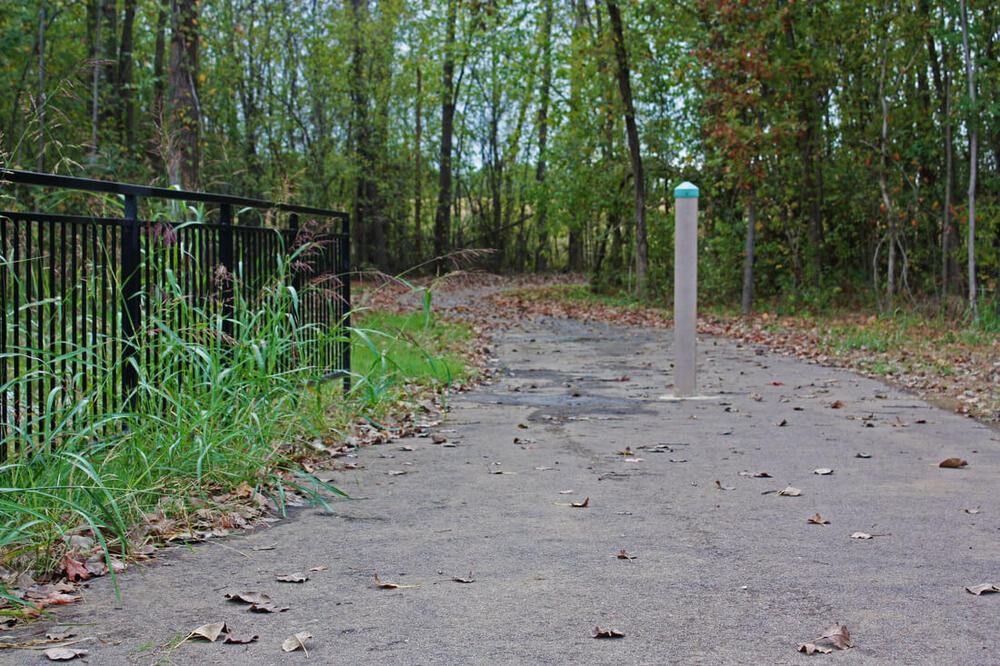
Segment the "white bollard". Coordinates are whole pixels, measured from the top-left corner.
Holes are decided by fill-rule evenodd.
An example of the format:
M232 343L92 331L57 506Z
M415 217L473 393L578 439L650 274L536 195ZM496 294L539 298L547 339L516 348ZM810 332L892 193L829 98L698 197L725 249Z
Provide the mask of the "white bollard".
M690 182L685 182L675 188L675 272L674 295L674 397L694 397L696 390L696 329L697 307L697 225L699 189Z

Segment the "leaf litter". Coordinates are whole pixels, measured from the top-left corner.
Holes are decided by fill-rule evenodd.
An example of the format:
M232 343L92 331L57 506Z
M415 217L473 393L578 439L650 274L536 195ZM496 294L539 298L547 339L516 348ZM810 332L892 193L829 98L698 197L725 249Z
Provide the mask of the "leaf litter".
M305 645L306 641L313 638L313 636L307 632L304 631L298 632L285 639L282 644L282 650L285 652L293 652L302 649L307 659L309 655Z
M836 622L830 627L818 638L797 645L797 651L802 652L809 656L817 652L827 654L832 652L831 646L839 650L844 650L853 646L848 629L843 624Z
M831 522L822 518L818 512L812 517L808 518L807 522L811 524L827 525Z
M374 582L379 588L386 589L401 589L418 588L420 585L405 585L381 580L378 574L374 573Z
M964 589L971 594L978 596L985 594L1000 593L1000 585L989 583L984 583L979 585L967 586Z
M596 639L613 639L622 638L626 635L622 632L612 628L602 628L598 626L595 626L591 633L592 637Z
M959 468L964 467L968 465L967 461L963 459L955 457L951 457L946 459L939 463L939 468Z

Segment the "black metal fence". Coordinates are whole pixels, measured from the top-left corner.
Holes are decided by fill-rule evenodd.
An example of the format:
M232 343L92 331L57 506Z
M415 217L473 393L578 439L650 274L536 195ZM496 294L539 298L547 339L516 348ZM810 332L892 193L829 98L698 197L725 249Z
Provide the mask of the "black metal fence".
M0 462L6 456L8 439L53 427L48 418L66 418L66 407L84 395L100 403L87 408L105 413L128 408L134 398L141 364L150 362L155 349L144 340L157 317L168 317L173 330L183 330L193 307L211 314L219 324L216 336L224 345L238 323L233 309L260 302L262 292L278 272L294 287L295 300L288 307L296 322L299 341L282 359L286 367L314 367L323 378L342 377L349 388L350 350L349 336L350 284L349 217L346 213L224 195L185 191L1 169L0 182L46 188L32 193L65 195L59 201L49 200L56 213L0 211L0 426ZM60 211L86 212L89 207L121 211L121 217L98 214L69 214ZM171 301L183 300L188 307L163 307Z

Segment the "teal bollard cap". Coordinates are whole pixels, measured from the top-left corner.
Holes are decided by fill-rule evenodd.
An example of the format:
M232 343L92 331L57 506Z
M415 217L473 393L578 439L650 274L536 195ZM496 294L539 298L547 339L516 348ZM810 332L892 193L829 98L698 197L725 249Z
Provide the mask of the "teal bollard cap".
M686 181L675 188L674 193L675 198L699 198L699 190L697 186L689 182Z

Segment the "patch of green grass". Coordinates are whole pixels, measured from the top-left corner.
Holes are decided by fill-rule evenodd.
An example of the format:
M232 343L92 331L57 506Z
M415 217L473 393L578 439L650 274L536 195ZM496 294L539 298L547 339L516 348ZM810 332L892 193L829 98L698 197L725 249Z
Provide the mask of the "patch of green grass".
M460 352L475 337L472 329L464 324L446 321L434 315L427 316L422 312L400 314L368 311L358 316L353 328L352 353L352 371L366 379L373 373L387 380L449 384L467 377L465 362Z
M345 395L338 380L316 385L314 380L327 369L316 366L314 351L343 337L339 329L320 330L295 318L301 295L289 286L286 269L294 257L288 259L254 302L244 300L238 287L232 320L225 324L210 302L200 305L186 297L176 282L170 279L139 338L148 346L151 362L136 364L139 378L135 402L128 408L105 414L97 398L108 388L95 379L121 372L122 366L82 365L80 375L91 373L87 391L77 377L73 399L53 400L45 412L46 428L31 431L23 426L4 441L9 456L0 466L0 566L15 571L51 572L75 535L87 536L106 557L127 555L134 544L131 531L145 513L157 512L185 521L196 509L217 509L217 498L244 483L269 496L282 508L285 492L294 491L322 505L341 492L298 469L294 460L303 450L296 442L344 433L359 413L371 412L412 385L443 385L468 377L461 352L475 335L468 326L448 323L430 315L429 308L410 316L366 312L354 314L352 389ZM57 372L54 351L25 349L42 361L44 372ZM0 585L0 612L16 612L17 601ZM27 374L0 385L0 395L34 379ZM80 362L99 355L83 353Z

